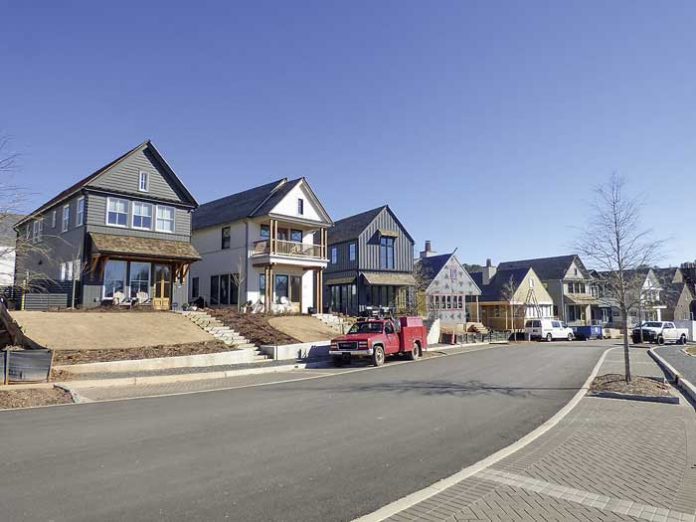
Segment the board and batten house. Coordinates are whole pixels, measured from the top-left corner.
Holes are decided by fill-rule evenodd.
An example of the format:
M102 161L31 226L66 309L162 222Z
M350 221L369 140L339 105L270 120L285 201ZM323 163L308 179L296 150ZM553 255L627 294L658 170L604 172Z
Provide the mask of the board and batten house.
M479 299L481 314L481 323L492 330L507 331L520 330L524 328L526 320L538 318L553 318L553 301L539 277L531 267L525 267L503 270L493 266L489 259L481 271L472 272L471 276L480 288L482 293Z
M285 312L306 313L314 309L320 312L322 305L322 275L327 264L326 231L334 223L305 178L290 180L286 178L202 204L193 216L193 243L203 258L191 268L190 300L194 301L201 298L210 306L251 304L257 309L269 312Z
M200 257L191 244L191 213L199 205L151 141L147 140L61 192L15 225L15 231L42 247L20 255L17 260L16 281L18 285L44 286L44 290L65 292L70 296L68 304L87 308L109 303L114 304L136 301L161 309L178 308L187 302L186 276L189 266Z
M325 309L356 316L369 308L386 307L397 311L407 309L415 299L416 280L413 274L414 264L414 240L390 208L386 205L337 221L328 233L329 261L324 282Z
M481 290L453 252L448 254L436 255L431 255L431 242L426 240L426 245L415 265L415 272L418 284L418 295L419 313L434 319L440 319L442 324L464 324L470 321L479 322L479 312L478 299L481 294Z

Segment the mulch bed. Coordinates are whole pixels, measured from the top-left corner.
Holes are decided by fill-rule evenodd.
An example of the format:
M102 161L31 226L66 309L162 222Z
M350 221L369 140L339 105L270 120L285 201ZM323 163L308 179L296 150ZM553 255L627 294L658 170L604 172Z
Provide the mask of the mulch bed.
M69 392L58 388L51 388L49 389L40 389L0 390L0 409L11 409L64 404L68 404L73 402L72 398Z
M263 345L279 345L299 343L300 341L278 330L269 324L268 319L278 316L271 314L263 314L241 313L234 309L221 307L205 309L208 314L216 318L229 327L235 330L254 344L258 346Z
M203 342L172 345L163 345L144 347L117 349L62 350L54 350L53 365L67 365L128 360L194 355L232 351L233 348L220 341Z
M624 375L616 374L606 374L595 378L590 387L589 394L605 392L609 392L647 397L667 397L671 396L669 385L659 380L651 378L638 376L634 376L629 384L627 383Z
M696 346L689 346L691 347L687 347L686 350L690 355L692 355L696 356Z

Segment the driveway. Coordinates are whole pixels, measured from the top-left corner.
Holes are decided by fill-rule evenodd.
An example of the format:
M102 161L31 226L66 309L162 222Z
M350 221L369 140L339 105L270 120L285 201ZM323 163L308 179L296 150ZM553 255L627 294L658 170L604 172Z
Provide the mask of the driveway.
M607 344L587 342L507 346L318 379L206 393L0 413L0 421L5 449L0 466L0 503L6 520L349 520L421 488L487 456L533 430L560 409L582 385Z

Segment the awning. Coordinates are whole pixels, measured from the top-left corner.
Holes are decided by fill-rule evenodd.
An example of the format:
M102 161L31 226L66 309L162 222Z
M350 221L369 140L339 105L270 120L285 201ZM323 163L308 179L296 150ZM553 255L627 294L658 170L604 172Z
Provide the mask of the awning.
M397 273L375 272L363 272L362 274L369 285L409 286L414 286L417 284L414 276L409 273Z
M92 244L92 256L119 256L158 260L181 261L193 262L202 259L194 247L188 242L125 236L120 236L96 233L90 233Z
M324 280L324 284L328 286L334 285L351 284L355 282L356 278L357 277L354 276L350 277L343 277L330 279L326 279Z
M598 305L599 303L597 298L593 296L584 294L566 294L565 298L570 304L583 305Z
M380 236L387 237L393 237L395 238L399 236L399 234L397 231L386 229L378 229L378 234L379 232Z

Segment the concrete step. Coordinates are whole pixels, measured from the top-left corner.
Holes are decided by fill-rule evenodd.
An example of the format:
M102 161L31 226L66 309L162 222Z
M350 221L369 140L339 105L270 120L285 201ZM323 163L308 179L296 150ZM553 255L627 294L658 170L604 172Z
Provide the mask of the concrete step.
M250 343L245 343L241 344L238 344L237 347L241 349L256 349L256 347L254 344Z

